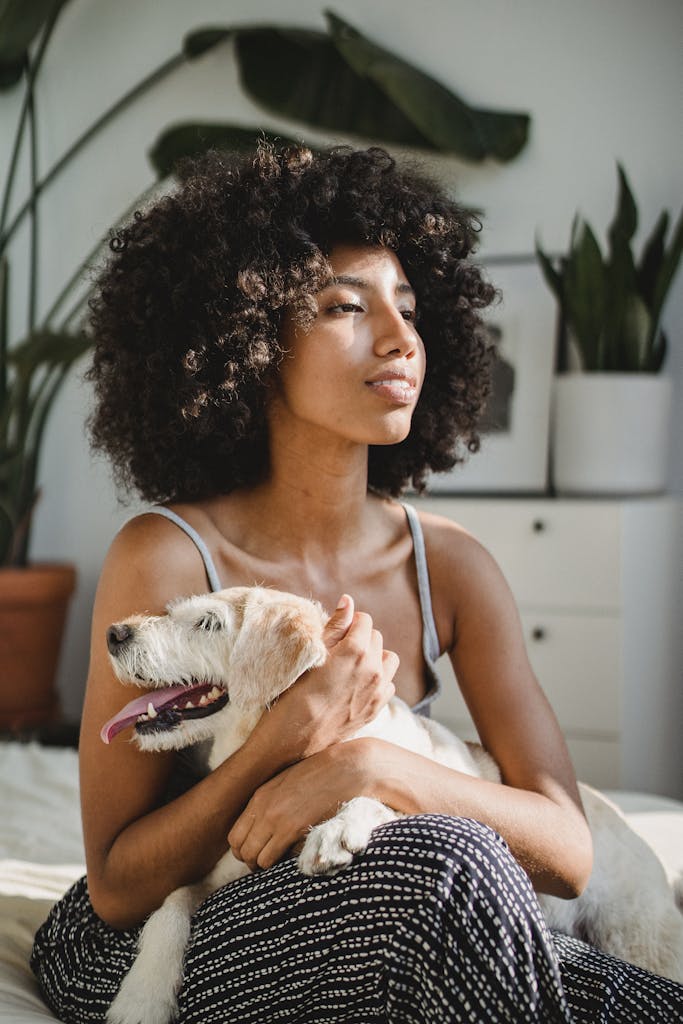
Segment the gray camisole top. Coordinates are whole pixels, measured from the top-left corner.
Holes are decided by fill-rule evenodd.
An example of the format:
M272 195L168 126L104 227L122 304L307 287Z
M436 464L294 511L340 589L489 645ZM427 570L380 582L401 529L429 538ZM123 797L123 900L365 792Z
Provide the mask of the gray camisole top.
M433 616L428 569L423 533L417 512L413 506L402 502L405 511L412 538L416 568L422 623L422 643L428 687L427 694L411 709L417 713L429 717L431 704L440 691L441 687L435 664L440 654L438 637ZM162 516L174 523L194 542L203 561L209 585L212 593L223 588L208 547L202 537L187 521L171 510L163 506L154 506L149 511Z

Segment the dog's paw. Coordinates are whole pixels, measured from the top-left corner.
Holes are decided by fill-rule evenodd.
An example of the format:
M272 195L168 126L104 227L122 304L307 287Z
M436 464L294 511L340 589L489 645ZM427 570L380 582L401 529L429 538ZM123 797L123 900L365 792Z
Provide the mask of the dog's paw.
M308 834L298 859L299 870L304 874L310 876L320 875L331 876L342 870L352 862L354 855L361 853L367 848L373 829L379 825L396 818L397 814L374 799L359 797L346 803L335 817L312 828Z

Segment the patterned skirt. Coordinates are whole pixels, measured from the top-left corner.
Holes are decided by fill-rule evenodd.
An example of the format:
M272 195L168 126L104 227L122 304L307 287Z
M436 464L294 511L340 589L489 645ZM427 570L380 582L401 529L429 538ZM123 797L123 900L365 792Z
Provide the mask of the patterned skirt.
M683 1019L683 987L603 954L582 942L549 932L528 879L496 832L474 821L433 815L403 818L377 829L366 853L334 878L302 877L292 859L221 888L196 912L179 1001L178 1024L342 1024L512 1024L566 1022L601 1024L679 1024ZM48 1006L66 1024L100 1023L134 957L138 930L115 931L93 912L83 878L56 905L36 936L31 964Z

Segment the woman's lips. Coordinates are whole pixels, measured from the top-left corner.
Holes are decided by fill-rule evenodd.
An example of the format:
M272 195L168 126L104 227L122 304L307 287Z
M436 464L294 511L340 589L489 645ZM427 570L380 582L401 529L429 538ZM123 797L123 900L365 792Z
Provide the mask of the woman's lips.
M372 390L377 396L397 405L408 405L413 403L417 395L417 389L415 385L406 379L396 378L389 377L389 378L366 382L366 386Z

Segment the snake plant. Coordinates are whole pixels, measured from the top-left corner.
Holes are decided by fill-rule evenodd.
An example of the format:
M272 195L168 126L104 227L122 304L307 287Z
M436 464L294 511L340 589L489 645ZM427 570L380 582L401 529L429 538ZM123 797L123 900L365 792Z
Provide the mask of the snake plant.
M632 241L638 225L637 207L624 168L618 163L619 190L616 211L608 232L608 248L604 256L591 226L576 215L572 226L569 252L553 261L537 243L536 252L543 274L558 303L563 334L575 344L584 372L635 372L656 373L661 370L667 350L667 339L661 328L661 315L671 285L678 269L683 248L683 213L679 218L668 243L669 213L662 211L637 260L632 250Z

